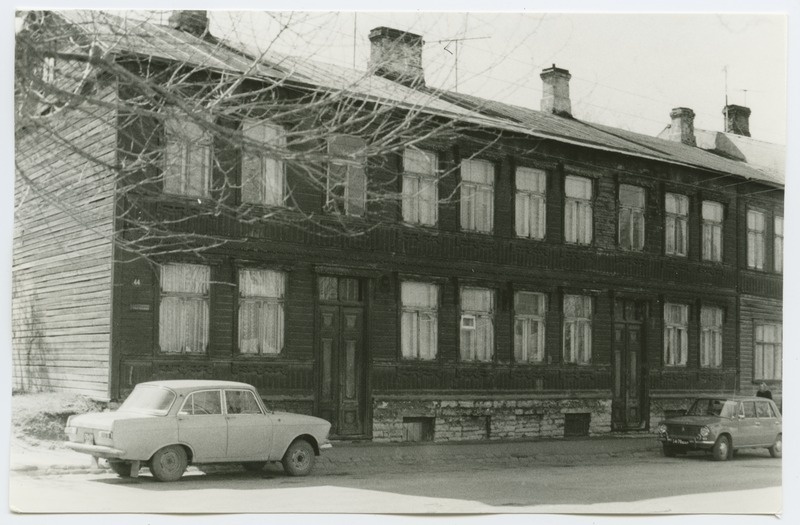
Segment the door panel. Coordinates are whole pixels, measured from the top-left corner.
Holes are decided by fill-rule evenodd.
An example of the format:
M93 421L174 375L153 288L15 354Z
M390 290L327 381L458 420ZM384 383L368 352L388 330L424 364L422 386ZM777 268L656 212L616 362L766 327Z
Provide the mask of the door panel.
M178 415L178 435L180 441L189 445L194 452L193 462L220 460L226 459L227 439L227 421L222 414L214 415Z
M612 418L613 428L618 430L643 428L647 421L645 393L646 394L643 360L644 355L643 324L645 308L642 302L630 300L618 299L615 302L615 321L613 327L613 385Z

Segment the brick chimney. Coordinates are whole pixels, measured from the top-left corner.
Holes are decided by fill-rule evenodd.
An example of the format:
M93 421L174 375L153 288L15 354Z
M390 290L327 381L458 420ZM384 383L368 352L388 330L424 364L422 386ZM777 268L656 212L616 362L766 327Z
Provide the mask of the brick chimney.
M556 67L554 63L551 68L544 69L540 75L543 82L543 94L540 107L541 111L566 116L571 116L571 104L569 90L569 82L571 76L568 70Z
M750 137L749 126L749 118L751 111L749 108L742 106L732 104L724 106L723 113L725 116L725 132L743 136Z
M205 36L208 30L209 22L207 11L197 10L176 10L169 16L168 25L173 28L201 37Z
M371 43L371 52L369 62L369 67L375 74L408 86L425 86L424 73L422 65L422 50L424 42L420 35L415 34L388 27L378 27L371 30L369 34L369 39Z
M671 110L670 114L671 120L671 124L667 138L672 141L679 142L696 147L696 140L694 132L694 120L695 114L691 108L678 107Z

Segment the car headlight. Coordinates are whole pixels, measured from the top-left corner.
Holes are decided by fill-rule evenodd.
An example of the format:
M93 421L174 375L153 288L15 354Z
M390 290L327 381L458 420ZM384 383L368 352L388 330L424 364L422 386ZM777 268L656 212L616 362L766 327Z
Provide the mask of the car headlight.
M69 435L73 435L77 434L77 427L67 426L65 429L65 433Z
M711 431L709 427L707 426L702 426L700 430L700 437L704 439L707 438Z
M110 431L101 431L103 430L97 432L98 439L107 440L111 440L112 438L112 432Z
M667 428L666 424L662 423L658 425L657 429L658 433L664 434L667 432Z

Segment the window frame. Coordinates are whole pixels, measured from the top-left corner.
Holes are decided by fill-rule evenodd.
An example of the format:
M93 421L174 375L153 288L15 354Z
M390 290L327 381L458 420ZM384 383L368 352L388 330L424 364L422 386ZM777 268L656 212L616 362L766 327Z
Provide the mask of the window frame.
M746 214L746 219L745 224L747 236L746 237L746 264L748 269L761 271L765 270L766 260L767 215L764 210L748 207ZM751 228L751 213L754 218L760 215L762 224L762 229L758 230ZM760 250L756 250L757 246L753 241L760 238Z
M256 267L238 267L236 277L236 317L237 323L236 328L237 356L245 358L263 357L272 358L282 355L286 347L286 291L288 287L289 273L279 269ZM280 312L280 332L279 336L280 348L274 352L268 352L260 346L261 341L259 336L257 350L253 352L244 352L242 341L242 304L258 304L262 309L265 304L277 306ZM242 272L268 272L280 275L282 279L282 296L277 298L266 296L242 296ZM260 333L262 329L259 325L256 330Z
M546 338L548 303L548 295L543 292L528 290L516 290L513 297L514 307L512 314L513 324L513 355L515 363L526 364L542 364L546 362ZM518 312L517 305L517 297L521 294L535 295L540 298L542 305L542 310L539 315L533 314L522 314ZM540 358L531 358L531 354L527 346L529 338L526 334L526 328L530 322L536 322L539 326L538 332L539 354ZM523 334L519 353L518 350L518 342L517 325L521 320L523 323ZM521 356L527 356L527 359L522 359Z
M241 162L240 199L240 203L248 205L270 207L286 207L288 198L286 172L286 166L282 159L271 156L265 152L256 150L257 146L247 144L241 151ZM241 129L242 137L244 142L252 142L273 148L286 147L286 128L267 119L258 119L246 118L242 120ZM254 161L258 163L260 175L262 179L261 184L264 192L263 199L257 200L250 200L245 198L245 186L246 164ZM279 189L280 196L276 199L278 203L267 202L269 198L267 170L268 161L274 161L277 165ZM246 136L249 129L259 128L259 127L272 129L275 133L276 141L271 145L265 142L261 142L256 138Z
M618 226L617 230L618 238L618 245L622 250L629 251L640 252L644 250L646 239L646 220L647 188L631 184L619 183L617 191L617 201L618 207L617 218ZM641 194L641 205L637 206L629 204L624 204L622 197L623 188L635 190ZM634 246L635 230L635 219L638 215L640 219L640 246ZM629 232L628 239L623 239L623 215L624 211L628 213L627 227Z
M562 359L564 363L582 366L587 366L592 364L593 356L593 350L595 303L595 297L589 294L577 292L578 293L564 293L562 297ZM573 297L580 298L582 302L589 304L590 313L588 317L568 317L566 305L568 297ZM573 348L576 338L571 336L570 340L573 344L567 349L567 332L569 327L574 324L575 326L574 332L577 334L579 329L584 330L588 325L589 337L584 339L587 348L584 348L585 360L582 360L581 352L581 348Z
M684 194L667 191L664 195L664 251L665 255L684 258L688 257L689 247L690 243L689 238L688 224L691 213L691 200L689 196ZM680 202L685 202L686 210L685 214L681 214L680 211L670 212L668 209L667 202L670 197L674 197L676 204ZM678 231L682 233L680 246L678 246ZM672 226L673 236L669 237L670 225ZM677 204L675 208L681 208Z
M516 237L535 240L542 240L546 239L547 223L547 197L548 175L547 170L539 168L524 166L516 166L514 176L514 206L515 210L514 229ZM541 187L539 191L520 188L521 175L525 175L525 171L530 175L535 175L539 180L537 186ZM533 208L532 204L534 200L538 201L539 212L536 223L536 233L532 227L534 218L531 212ZM520 227L523 223L527 233L522 232ZM522 216L522 211L527 211L527 217ZM523 203L527 204L524 208L520 205Z
M461 160L459 169L460 175L459 201L460 205L460 227L462 231L487 234L493 233L494 227L496 172L495 163L487 159L469 158ZM489 168L490 174L488 178L489 182L482 182L466 180L464 167L469 164L484 165ZM488 194L487 202L486 219L488 223L485 228L481 228L478 223L478 197L483 194ZM474 194L468 197L465 193L470 191ZM474 225L470 226L470 218ZM465 202L470 205L465 207Z
M689 341L688 342L690 319L691 313L689 304L684 303L668 301L664 303L663 319L662 358L664 366L672 368L686 368L688 365ZM683 308L685 313L685 320L682 324L668 321L667 317L669 305ZM668 340L670 332L670 328L678 330L678 339L679 345L677 358L673 357L675 353L668 355Z
M593 178L581 175L575 175L569 174L564 177L564 222L563 226L564 240L566 244L582 246L591 246L594 241L594 202L596 195ZM574 181L579 182L588 186L590 193L589 197L579 197L569 196L567 190L569 181ZM569 210L574 203L575 228L571 227L569 219L570 215ZM580 227L581 223L585 227L588 222L589 229L581 232ZM571 238L571 234L574 229L575 239Z
M434 227L438 225L439 214L438 209L439 196L438 181L439 172L438 167L438 152L416 148L407 148L403 150L402 163L402 170L401 213L403 222L420 226ZM432 168L430 174L407 170L408 163L406 155L412 152L418 152L424 156L432 156L431 162ZM427 183L427 187L432 189L433 195L429 198L423 198L423 182ZM422 221L422 211L425 204L430 206L428 213L432 220ZM408 186L410 182L414 182L416 189L415 193L408 193Z
M701 257L703 261L714 263L723 263L725 206L722 202L710 200L703 200L701 204L701 240L702 244L701 251ZM719 206L720 217L718 221L706 217L705 209L707 204L713 206ZM712 254L708 254L706 241L707 235L711 240ZM718 234L719 245L714 252L713 248Z
M197 416L221 416L225 415L225 407L222 389L216 388L208 388L206 389L201 389L190 392L186 397L178 410L177 415L194 417ZM220 413L215 413L205 414L183 413L185 405L197 393L204 393L207 392L217 392L219 396L220 406Z
M364 217L367 212L368 178L367 169L367 158L363 155L356 154L366 148L366 141L359 136L338 134L328 138L327 145L328 159L326 169L325 198L325 211L335 215L351 217ZM358 146L349 148L350 152L347 157L333 152L336 142L341 140L359 142ZM345 170L342 185L343 189L341 197L333 191L337 185L332 184L338 176L333 175L334 167ZM354 197L352 193L354 192L353 174L360 171L363 182L363 194ZM355 205L360 213L352 210ZM335 147L342 147L340 144Z
M773 269L776 273L783 274L784 239L784 216L775 214L773 217ZM780 222L780 228L778 228L778 222Z
M754 382L771 381L782 381L783 341L782 322L778 321L760 320L754 320L753 327L753 366L752 373ZM771 346L773 353L773 377L764 377L764 354L765 346ZM763 332L766 327L774 328L781 339L778 341L758 341L759 327ZM776 377L775 371L779 372ZM759 369L761 369L761 373L759 376ZM759 359L759 349L761 355ZM758 348L761 344L761 349ZM775 362L776 358L778 362Z
M459 321L458 325L459 331L459 361L470 363L490 363L495 360L496 350L495 318L497 309L497 303L496 290L485 286L469 285L464 285L459 287L459 311L458 309ZM465 341L463 321L468 318L474 321L473 327L469 331L477 332L479 328L479 323L481 320L488 321L489 337L488 355L486 359L482 359L478 358L479 350L477 346L477 339L474 353L475 357L466 360L465 355L464 341ZM490 303L488 311L480 310L468 310L464 308L464 292L468 290L484 292L489 292Z
M223 405L222 406L225 415L238 415L243 416L262 415L262 416L266 414L265 409L262 405L261 401L258 396L251 390L243 388L223 388L221 390L223 395L222 398ZM228 411L228 392L247 392L255 401L256 405L259 409L259 413L232 413Z
M439 312L441 300L441 289L439 283L424 281L418 281L409 279L405 279L400 282L399 304L400 322L400 358L403 360L414 361L436 361L438 358L438 340L439 332L438 328ZM436 303L435 307L422 307L418 305L408 305L407 307L403 301L403 284L425 285L434 288L433 293ZM429 357L422 356L420 352L421 347L420 342L421 333L419 319L422 314L431 315L433 322L433 329L432 340L433 346L432 355ZM413 331L416 337L416 341L414 347L416 350L415 355L411 356L405 355L404 350L406 346L404 340L406 332L403 327L404 319L406 314L415 315L415 325L418 329Z
M163 146L161 150L161 183L163 193L170 196L188 199L206 199L211 197L214 158L213 135L190 117L180 115L175 111L170 111L164 116L163 125ZM198 155L198 151L206 158L202 159L203 169L200 175L200 193L191 193L192 185L192 154ZM169 187L175 183L167 183L175 176L170 155L170 143L178 146L180 161L177 176L178 189ZM191 136L196 131L196 137Z
M164 291L164 275L163 270L160 270L158 276L159 295L158 310L158 323L156 326L158 350L159 354L164 355L207 355L210 343L211 301L211 266L180 262L168 262L161 265L162 267L167 266L188 266L201 267L206 269L208 278L206 282L206 289L205 293L170 291ZM184 341L180 349L176 351L164 350L164 344L162 325L162 317L165 311L164 298L192 299L196 301L201 300L204 304L204 311L205 317L204 321L205 331L203 341L203 349L195 351L186 351L186 342Z
M699 367L706 369L717 369L722 368L724 358L723 355L723 344L725 317L725 309L719 306L710 305L701 305L699 322L700 326L700 335L699 348L700 352ZM704 312L714 310L719 316L719 324L715 325L707 325L703 324ZM715 345L719 348L707 348L708 339L706 335L707 333L711 335L712 341L716 341ZM716 333L716 338L713 337Z

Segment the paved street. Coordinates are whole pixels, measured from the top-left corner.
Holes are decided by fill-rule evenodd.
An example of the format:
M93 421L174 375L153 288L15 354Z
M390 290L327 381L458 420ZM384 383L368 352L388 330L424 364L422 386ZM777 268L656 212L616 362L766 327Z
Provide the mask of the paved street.
M496 456L495 451L516 445L485 445L481 456L471 452L480 448L438 447L451 453L445 462L441 453L420 462L419 451L438 449L362 447L363 461L357 461L359 447L350 447L351 461L322 462L309 478L287 478L276 465L257 475L229 468L210 469L206 474L193 468L180 482L168 484L155 482L144 469L140 480L123 480L106 473L38 475L34 473L13 473L9 484L12 509L37 512L224 512L481 513L553 512L603 513L608 512L659 513L663 512L772 513L780 510L781 463L762 450L741 452L732 462L714 462L702 454L663 459L657 449L642 450L638 446L631 452L517 458ZM406 453L390 461L369 460L381 453L403 449ZM585 441L588 447L602 446L602 440ZM606 442L605 448L613 448L619 440Z

